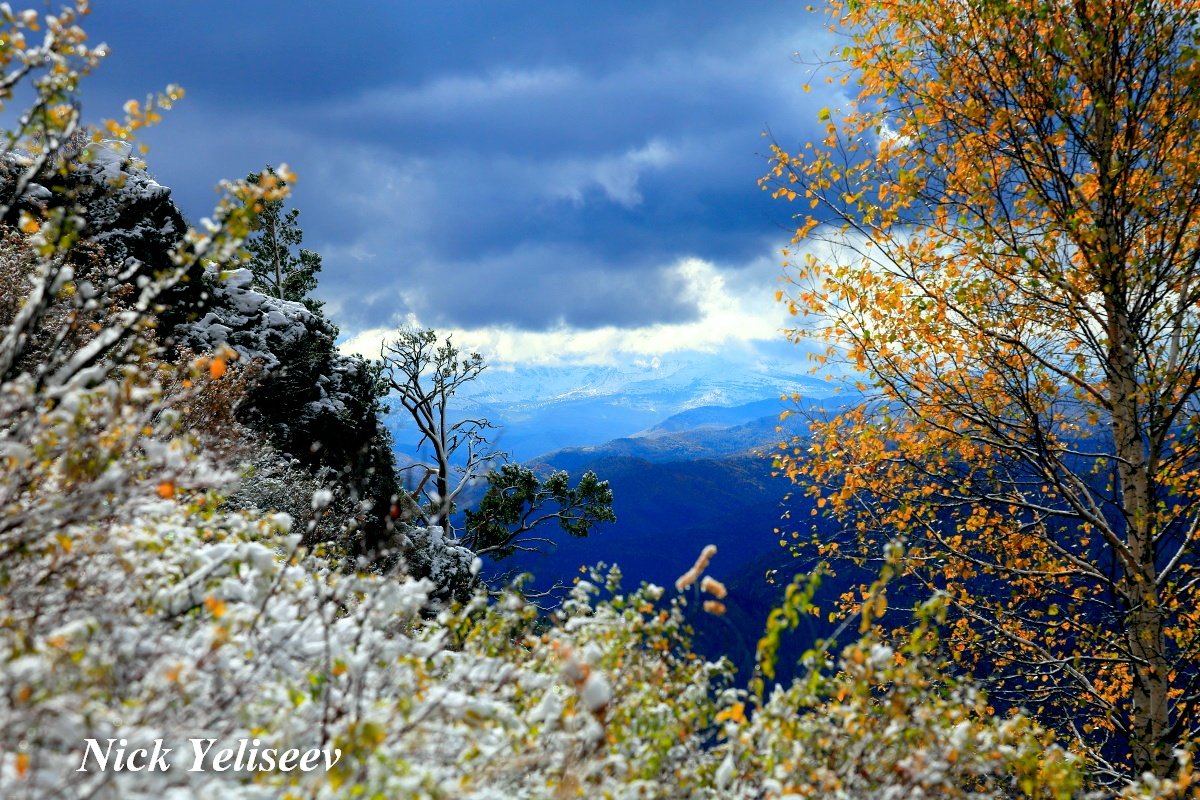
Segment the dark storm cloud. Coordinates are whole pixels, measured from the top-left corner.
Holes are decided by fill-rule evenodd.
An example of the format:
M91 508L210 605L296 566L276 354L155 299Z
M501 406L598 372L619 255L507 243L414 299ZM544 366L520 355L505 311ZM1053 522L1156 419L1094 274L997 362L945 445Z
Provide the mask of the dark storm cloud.
M285 161L302 176L295 195L308 245L324 253L321 290L345 331L388 325L414 312L423 322L469 328L495 324L527 329L640 325L691 320L697 311L680 291L672 266L688 255L736 267L783 241L788 209L770 201L755 187L768 143L758 135L767 126L796 140L811 134L817 107L839 102L833 92L808 97L798 87L810 78L791 53L820 46L820 17L774 3L674 3L360 2L156 3L98 0L92 18L92 34L113 46L114 54L87 91L88 112L96 118L114 112L123 100L175 81L188 88L189 98L147 137L151 168L195 219L212 206L214 181ZM765 275L764 291L771 292L774 275Z
M529 330L543 330L565 326L584 329L603 326L634 327L662 322L673 323L693 321L699 312L692 300L685 298L687 286L676 270L647 267L616 273L581 249L550 243L537 243L463 262L433 260L407 266L408 282L349 297L336 297L337 316L353 320L361 314L368 319L385 316L400 307L414 311L424 323L440 327L458 326L461 319L471 320L471 327L501 326Z

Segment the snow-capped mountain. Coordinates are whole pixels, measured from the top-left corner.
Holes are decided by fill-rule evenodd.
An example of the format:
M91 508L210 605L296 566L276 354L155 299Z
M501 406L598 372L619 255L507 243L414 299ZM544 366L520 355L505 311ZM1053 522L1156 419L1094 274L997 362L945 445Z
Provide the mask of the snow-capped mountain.
M781 394L818 392L823 396L830 392L827 382L813 378L804 363L760 360L749 362L714 354L692 354L677 359L636 362L621 366L550 366L490 368L464 394L474 402L505 407L511 412L530 411L559 404L606 397L624 407L639 409L666 416L691 408L707 405L735 405Z
M709 406L732 407L798 393L805 398L827 397L835 391L832 383L812 376L802 359L783 360L696 353L672 359L633 361L615 366L532 366L490 367L455 399L462 414L485 416L499 427L497 445L518 462L566 447L596 444L641 432L680 412ZM394 414L397 449L407 450L404 420Z

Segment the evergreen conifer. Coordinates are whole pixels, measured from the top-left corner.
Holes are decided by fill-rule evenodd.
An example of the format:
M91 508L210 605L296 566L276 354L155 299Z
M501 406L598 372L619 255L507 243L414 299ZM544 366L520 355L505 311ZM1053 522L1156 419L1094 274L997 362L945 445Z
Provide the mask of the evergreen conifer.
M285 212L283 199L263 201L255 219L255 233L246 240L245 247L251 256L247 265L254 275L254 288L278 299L301 302L313 313L320 315L323 303L309 296L317 284L316 274L321 270L321 256L314 251L301 248L297 254L293 251L303 242L303 232L297 222L300 211L294 208ZM259 183L260 174L253 173L246 178L250 183ZM272 176L283 183L269 164L264 174Z

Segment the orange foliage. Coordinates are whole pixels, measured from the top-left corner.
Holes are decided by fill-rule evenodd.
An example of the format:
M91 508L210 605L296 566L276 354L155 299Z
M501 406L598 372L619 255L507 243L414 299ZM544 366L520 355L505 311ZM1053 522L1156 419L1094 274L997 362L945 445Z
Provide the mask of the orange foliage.
M793 154L776 145L763 187L780 199L802 201L783 300L804 322L791 337L825 341L828 358L859 372L866 399L852 410L813 424L809 440L781 445L775 465L842 523L844 555L875 555L893 538L905 539L909 579L951 598L955 652L1048 717L1083 722L1063 729L1107 774L1170 773L1172 749L1200 736L1200 581L1194 580L1200 536L1200 195L1200 63L1197 59L1197 9L1184 1L1091 3L1027 0L993 3L849 0L832 4L833 29L849 34L841 75L859 91L840 111L822 111L827 137Z

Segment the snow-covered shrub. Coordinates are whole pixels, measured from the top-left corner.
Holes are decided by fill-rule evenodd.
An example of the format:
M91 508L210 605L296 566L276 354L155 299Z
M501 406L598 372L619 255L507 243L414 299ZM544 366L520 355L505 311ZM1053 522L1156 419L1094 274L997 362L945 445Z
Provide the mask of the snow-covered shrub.
M126 497L117 515L98 525L80 520L37 549L5 564L0 661L0 791L6 797L277 797L285 785L304 797L549 797L562 785L650 797L677 797L704 756L703 735L715 712L711 679L725 677L726 669L689 656L677 648L683 616L653 588L594 604L594 585L580 582L554 628L540 632L536 612L513 594L490 606L482 598L427 621L419 616L432 584L375 575L350 575L296 549L299 536L286 533L287 520L214 511L216 497L180 486L172 498L154 490ZM325 748L334 762L327 772L187 771L193 760L192 738L223 742L256 741L258 750ZM127 748L172 749L167 772L96 771L79 772L87 739L125 738Z
M1021 714L997 715L980 689L970 679L954 675L947 663L933 655L934 635L928 628L896 650L870 635L842 649L835 662L810 654L810 674L786 686L774 685L751 717L739 710L726 716L724 759L712 778L732 798L961 798L1069 798L1082 796L1083 763L1055 743L1054 736Z
M890 647L869 627L833 664L816 651L807 677L784 687L736 690L728 663L699 659L689 647L683 597L651 585L623 594L616 570L586 575L550 620L512 591L494 602L479 594L433 611L431 596L465 584L475 560L433 527L411 532L432 556L427 572L444 582L345 569L344 561L304 549L288 515L228 509L235 476L208 463L205 438L239 435L227 418L204 410L230 368L219 353L178 368L163 360L149 325L156 309L206 260L229 266L249 225L244 211L272 187L234 183L214 222L187 233L161 264L125 253L108 280L81 280L73 255L110 217L89 218L84 193L55 196L37 180L47 170L73 169L57 152L75 131L74 83L100 55L87 49L70 13L49 21L40 45L23 44L39 15L0 6L0 68L39 71L40 136L17 131L23 153L0 153L0 222L18 226L0 232L0 282L27 287L21 300L2 308L0 343L0 798L22 799L453 798L825 798L1082 796L1079 764L1022 716L997 717L968 678L954 675L936 653L936 606L911 640ZM128 181L128 151L85 151L78 153L89 181ZM1175 779L1144 779L1123 797L1170 798L1195 789L1195 774L1185 754ZM784 623L804 612L804 592L791 591L763 642L763 679ZM318 486L307 499L310 510L338 512L335 493ZM127 137L149 114L134 103L127 123L110 123L112 134ZM139 748L154 769L118 769ZM316 754L308 769L292 769L287 752ZM163 199L149 184L133 184L148 202ZM697 579L713 553L706 551L687 579Z
M291 456L276 449L259 434L251 429L246 429L246 437L255 443L248 459L241 462L241 475L237 485L225 499L230 506L260 514L285 513L293 520L295 531L302 534L305 545L321 542L340 542L363 526L367 513L360 501L349 492L338 474L332 468L308 468Z
M1129 784L1120 795L1120 800L1180 800L1200 797L1200 773L1197 769L1194 760L1194 742L1193 748L1175 751L1175 757L1177 766L1174 774L1166 779L1147 773Z
M435 595L438 600L455 600L463 603L470 598L479 586L478 574L481 566L472 550L446 537L443 527L435 525L427 526L418 525L405 528L403 548L405 572L427 578L436 586Z
M725 742L713 753L722 759L711 780L733 798L968 798L972 799L1022 797L1062 799L1082 796L1084 763L1057 744L1054 735L1019 713L998 716L975 681L959 672L943 651L939 631L946 618L945 598L934 597L915 610L913 627L903 640L888 639L878 622L887 610L887 587L904 555L901 542L890 544L878 578L866 594L857 617L846 619L831 639L820 642L802 656L802 674L786 686L772 682L781 635L798 626L801 616L818 612L812 600L825 568L795 578L768 619L766 633L758 643L758 665L745 700L722 712ZM828 650L856 618L860 636L832 658Z

